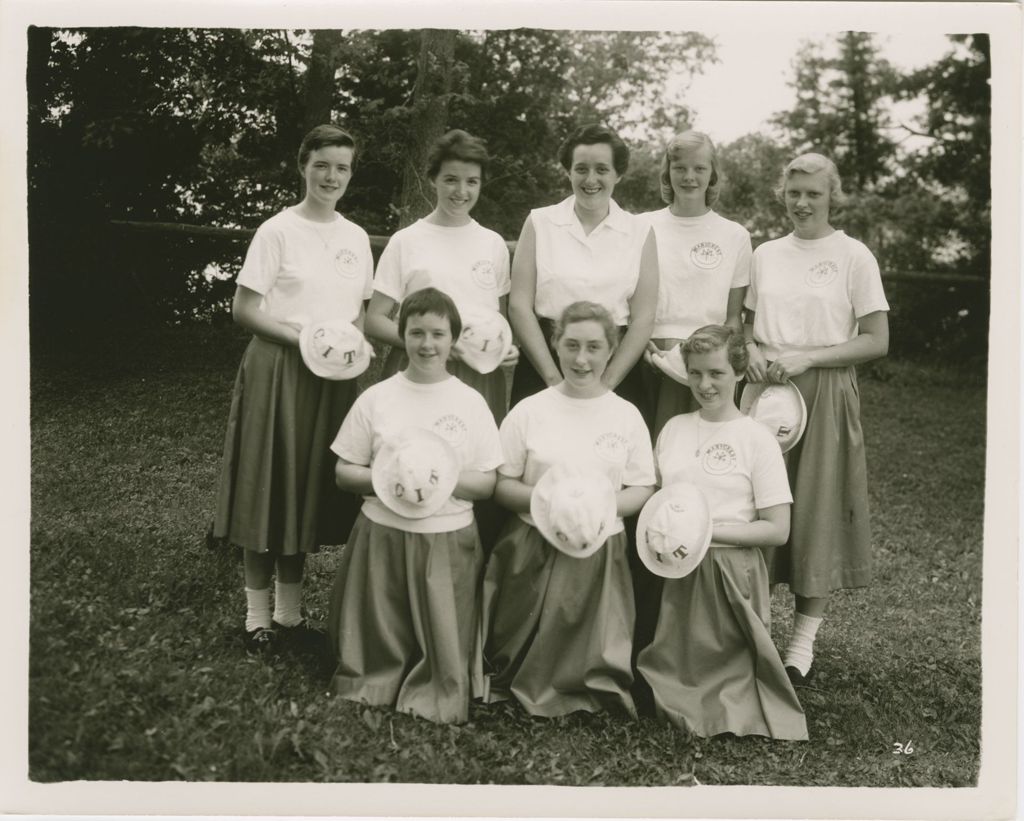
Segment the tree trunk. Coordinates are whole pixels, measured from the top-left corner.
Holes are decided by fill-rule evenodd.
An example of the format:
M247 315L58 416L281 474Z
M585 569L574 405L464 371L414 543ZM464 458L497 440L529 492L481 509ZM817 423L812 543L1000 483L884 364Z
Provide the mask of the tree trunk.
M318 125L332 122L332 113L335 94L335 74L337 69L342 35L339 30L314 30L309 66L306 75L302 116L303 134Z
M400 227L404 227L433 210L434 202L429 183L424 174L427 155L433 142L446 131L450 95L452 88L456 31L424 29L420 32L421 46L417 64L417 75L413 91L412 113L403 172L401 201L399 207Z

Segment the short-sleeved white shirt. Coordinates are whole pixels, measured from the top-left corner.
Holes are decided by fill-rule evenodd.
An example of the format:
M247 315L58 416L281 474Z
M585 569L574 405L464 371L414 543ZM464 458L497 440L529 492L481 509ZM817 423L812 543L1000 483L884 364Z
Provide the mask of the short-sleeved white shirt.
M345 419L330 448L335 454L351 463L370 466L385 441L409 427L417 427L433 431L448 441L459 457L460 470L495 470L503 461L497 427L485 401L478 392L454 377L432 384L414 383L400 372L368 388L358 397ZM473 520L473 502L451 497L435 515L421 519L409 519L394 512L374 496L365 496L362 511L372 522L409 532L424 533L450 532L470 525Z
M262 295L261 310L276 319L284 321L302 315L312 322L333 319L352 321L358 318L363 303L372 293L373 263L368 234L361 228L337 213L332 223L320 223L304 218L289 208L262 223L256 231L236 282Z
M399 303L412 292L427 287L434 287L448 294L458 306L471 306L498 311L500 298L510 291L509 255L507 246L499 234L471 220L467 225L457 227L439 226L421 219L391 236L378 262L374 283L375 290Z
M878 263L864 244L838 230L823 239L803 240L793 234L762 244L753 254L750 286L745 297L745 306L755 312L753 335L769 359L786 351L837 345L855 338L858 333L858 318L874 312L890 310L884 294Z
M505 462L499 470L500 475L521 479L527 485L534 486L548 468L561 461L586 461L600 467L616 490L629 486L653 486L656 480L649 431L635 406L611 392L589 399L571 398L555 387L549 387L515 404L502 423L500 433ZM519 513L520 518L529 524L535 524L528 513ZM622 532L622 520L618 517L613 533Z
M647 220L624 211L612 200L608 217L587 235L574 211L575 197L571 196L558 204L533 210L530 215L536 238L536 280L535 313L541 317L556 320L568 305L581 300L596 302L608 309L617 325L625 326L629 318L629 300L637 287L642 249L650 230Z
M698 328L711 324L725 324L730 289L748 286L750 279L751 243L749 232L741 225L711 211L696 217L676 217L668 207L645 215L655 233L659 259L659 296L652 337L686 339Z
M659 435L655 448L655 458L662 487L680 481L694 483L706 494L714 524L748 523L757 520L757 510L793 502L780 445L765 427L749 417L744 416L718 426L699 419L699 412L677 415L669 420Z

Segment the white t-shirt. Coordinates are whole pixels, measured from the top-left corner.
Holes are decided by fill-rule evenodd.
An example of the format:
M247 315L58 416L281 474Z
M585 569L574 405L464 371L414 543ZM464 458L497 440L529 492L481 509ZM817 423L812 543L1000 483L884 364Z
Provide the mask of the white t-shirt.
M617 325L626 326L629 316L629 303L638 281L642 248L651 230L646 220L622 210L614 201L610 201L610 211L606 219L587 235L574 211L575 197L571 196L560 203L531 211L530 218L536 235L536 279L535 314L550 319L557 319L568 305L581 300L596 302L608 309Z
M370 466L385 441L409 427L417 427L433 431L448 441L459 457L460 470L495 470L503 461L497 427L485 401L478 392L454 377L430 384L413 383L400 372L366 389L355 401L331 446L335 454L351 463ZM394 512L375 496L365 496L362 511L372 522L409 532L424 533L450 532L470 525L473 520L473 502L451 497L435 515L421 519L409 519Z
M449 295L458 306L474 306L498 311L500 297L510 291L509 255L507 246L499 234L472 221L465 226L451 227L436 225L421 219L396 233L389 240L378 262L374 284L375 290L399 303L412 292L427 287L434 287Z
M676 217L668 207L645 215L655 233L659 259L659 293L653 337L686 339L700 327L711 324L725 324L728 298L731 289L748 286L750 279L751 242L749 232L741 225L711 211L697 217Z
M714 524L748 523L757 520L757 510L793 502L780 445L763 425L746 416L724 423L710 423L699 419L699 412L675 416L666 423L655 444L655 458L661 486L683 481L695 484L706 494Z
M521 479L527 485L534 486L548 468L557 462L585 460L605 472L616 491L628 486L653 486L656 480L649 432L640 413L635 406L610 391L592 400L568 397L556 387L549 387L515 404L502 423L500 433L505 462L499 470L500 475ZM519 513L520 518L529 524L535 524L528 513ZM613 533L623 531L623 521L618 517Z
M864 244L838 230L825 238L804 241L793 234L762 244L753 254L750 286L745 297L745 307L755 311L753 335L769 359L787 351L844 344L858 335L858 318L874 312L890 310L884 293L877 261Z
M368 235L364 230L339 214L332 223L318 223L300 216L290 207L259 225L250 245L236 282L264 296L260 309L277 320L288 320L296 316L306 316L312 322L333 319L352 321L358 318L363 303L372 293L373 262Z

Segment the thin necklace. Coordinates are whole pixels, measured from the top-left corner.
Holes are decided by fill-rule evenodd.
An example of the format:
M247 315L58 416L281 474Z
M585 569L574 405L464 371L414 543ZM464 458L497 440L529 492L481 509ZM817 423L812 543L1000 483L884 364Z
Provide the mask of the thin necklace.
M313 223L311 226L314 232L320 240L323 245L325 252L329 252L330 248L330 244L329 240L333 232L334 223L332 221L326 231L323 231Z
M723 428L733 421L735 421L735 418L726 420L715 425L709 434L702 439L700 437L700 429L702 418L698 412L697 432L698 438L698 445L694 452L695 457L699 457L703 446Z

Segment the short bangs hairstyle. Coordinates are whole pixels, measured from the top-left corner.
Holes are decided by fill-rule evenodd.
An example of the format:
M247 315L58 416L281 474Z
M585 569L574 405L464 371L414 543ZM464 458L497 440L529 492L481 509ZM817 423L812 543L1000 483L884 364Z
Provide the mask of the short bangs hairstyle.
M449 131L434 142L430 149L427 157L426 176L432 180L436 178L440 172L441 165L446 161L458 161L477 164L480 168L482 177L490 160L485 142L461 129L454 129Z
M569 135L560 146L558 153L559 162L568 173L571 169L574 149L580 145L608 144L611 148L613 159L613 167L619 176L624 176L628 168L630 155L629 148L617 134L614 130L602 124L588 124L578 128Z
M432 314L448 319L453 340L458 339L462 329L462 323L460 315L454 301L445 293L433 287L428 287L415 291L402 301L399 313L398 326L398 332L400 337L404 338L407 323L410 317Z
M813 174L824 170L829 184L829 216L838 213L846 201L846 195L842 189L840 176L837 167L833 161L821 154L815 153L805 153L797 157L787 164L774 191L779 202L785 205L785 186L790 177L797 172Z
M727 359L735 374L741 374L745 372L749 363L749 356L743 335L731 328L721 325L708 325L698 329L686 340L681 345L681 352L686 363L690 354L703 354L725 349L727 354Z
M567 327L571 324L584 321L596 321L601 325L610 348L615 349L619 341L619 329L616 325L609 311L601 305L593 302L585 301L577 301L566 307L559 318L554 324L551 338L552 346L556 345L564 334Z
M671 163L679 159L683 153L703 147L708 149L711 160L711 175L709 184L705 194L705 205L712 206L718 200L723 179L714 143L705 133L693 130L687 130L674 136L667 145L661 162L660 183L662 201L670 205L674 200L674 192L671 184L670 173Z
M329 146L348 147L352 149L354 168L356 156L358 152L356 142L352 135L340 127L330 124L323 124L315 127L305 135L301 143L298 154L298 167L300 175L304 173L306 164L313 151Z

